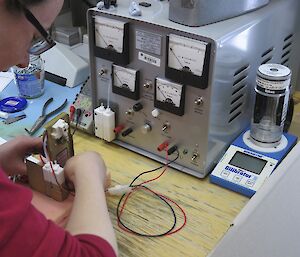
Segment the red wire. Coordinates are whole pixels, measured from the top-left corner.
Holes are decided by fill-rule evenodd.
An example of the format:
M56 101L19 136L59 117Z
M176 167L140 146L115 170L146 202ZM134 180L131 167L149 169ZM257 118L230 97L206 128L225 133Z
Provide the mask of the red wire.
M127 200L131 194L132 193L138 189L140 185L141 186L142 185L150 182L156 180L162 176L167 169L168 167L167 163L164 167L164 169L161 174L154 178L143 182L137 185L132 191L128 193L125 199L120 212L120 217L121 217L123 210L127 201ZM168 164L168 158L167 147L166 149L166 158Z
M55 177L55 173L52 163L51 159L50 161L49 161L52 172Z
M178 232L179 231L186 225L187 221L187 217L185 212L183 208L178 204L176 202L165 196L160 194L157 194L160 196L171 202L177 206L180 210L182 213L184 217L184 221L182 225L180 227L173 231L171 231L166 235L170 235Z
M119 214L119 215L120 220L123 212L123 211L125 208L126 203L131 194L139 188L136 187L134 188L133 189L133 190L127 194L122 206L122 207ZM128 232L134 234L133 232L122 226L122 225L119 220L118 218L118 223L119 229L120 227L123 231Z
M42 155L39 155L39 157L42 163L45 164L44 159L43 161Z
M154 178L141 183L136 186L140 186L153 181L158 179L164 174L168 167L169 166L164 166L164 169L161 174Z
M154 178L141 183L134 187L132 191L127 194L125 199L122 205L121 209L119 213L119 218L121 218L127 202L130 196L136 191L140 189L148 190L149 191L163 198L172 203L178 207L182 213L184 218L183 224L178 228L175 230L171 231L165 235L171 235L178 232L179 231L186 225L187 221L186 213L185 212L183 208L179 206L176 202L165 196L161 194L157 193L150 189L142 186L143 185L147 183L151 182L158 179L164 174L168 167L168 165L167 163L164 167L164 169L161 174ZM128 232L134 234L134 233L123 226L122 225L118 219L118 225L123 231ZM166 160L168 164L168 157L167 148L166 150Z
M122 214L125 207L127 201L130 195L135 191L139 189L139 187L137 186L135 187L134 187L132 191L128 193L124 201L121 209L120 212L119 216L121 217Z
M155 194L163 198L172 203L178 207L182 213L184 218L183 224L178 228L175 230L171 231L165 235L171 235L178 232L179 231L186 225L187 221L187 217L185 212L183 208L178 204L176 202L169 198L152 190L148 188L137 186L132 190L132 191L128 193L124 201L121 209L119 215L120 219L125 207L125 206L131 194L140 189L147 190L154 194ZM122 226L118 219L118 226L123 230L130 233L134 234L133 232Z
M180 205L178 204L174 201L164 195L158 193L148 188L142 187L142 188L147 190L153 193L158 195L163 198L164 198L169 201L176 205L180 210L182 213L184 217L184 221L182 225L177 229L173 231L171 231L165 235L170 235L175 233L182 229L186 224L187 220L186 214L182 207L178 206Z
M168 147L166 147L166 163L164 167L164 169L161 174L154 178L146 181L139 184L137 185L140 186L147 183L151 182L158 179L164 174L168 167Z

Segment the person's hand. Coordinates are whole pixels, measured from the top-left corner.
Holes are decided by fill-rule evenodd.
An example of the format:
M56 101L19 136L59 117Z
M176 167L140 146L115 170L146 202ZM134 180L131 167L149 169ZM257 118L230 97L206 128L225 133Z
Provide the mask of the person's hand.
M88 181L92 181L99 182L103 185L104 189L107 185L107 182L110 177L107 173L105 164L101 157L98 153L94 152L85 152L77 155L69 159L64 167L65 176L73 183L76 188L80 182L84 183Z
M7 142L0 146L0 167L9 175L22 174L26 174L26 165L24 161L25 158L33 153L42 153L43 143L41 138L37 138L26 136L21 136Z

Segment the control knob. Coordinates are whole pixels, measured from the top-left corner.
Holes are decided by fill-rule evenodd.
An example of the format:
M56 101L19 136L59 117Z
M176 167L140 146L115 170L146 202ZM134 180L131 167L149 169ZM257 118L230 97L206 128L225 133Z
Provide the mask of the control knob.
M151 129L151 126L147 123L145 124L141 127L141 132L144 134L146 134L151 131L152 127Z
M157 118L160 114L159 110L158 109L154 109L154 111L153 109L151 113L154 118Z

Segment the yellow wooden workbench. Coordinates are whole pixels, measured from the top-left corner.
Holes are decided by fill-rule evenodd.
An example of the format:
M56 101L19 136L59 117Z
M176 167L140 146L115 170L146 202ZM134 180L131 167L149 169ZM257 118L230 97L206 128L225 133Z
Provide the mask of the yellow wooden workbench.
M159 238L149 238L139 237L122 231L117 225L116 212L116 208L120 197L115 197L109 196L107 200L112 220L116 231L119 248L120 256L141 257L175 257L179 256L190 257L199 257L207 255L226 232L233 220L248 201L248 198L209 183L208 179L199 179L170 168L160 179L148 185L152 188L161 193L174 200L185 209L187 216L187 225L179 232L172 235ZM158 167L160 164L147 158L115 145L106 143L101 140L78 131L75 135L74 140L74 145L76 153L92 150L101 153L112 176L112 185L119 184L129 184L133 178L141 172ZM142 191L137 193L128 203L127 210L122 217L127 224L135 229L141 228L140 232L149 233L153 233L162 232L172 225L172 215L169 209L158 200L148 193ZM145 177L144 179L152 177L160 173L159 171ZM181 224L182 218L177 222Z
M150 187L174 200L183 207L187 215L187 224L179 233L159 238L151 238L139 237L122 231L117 225L116 208L120 197L109 196L107 200L111 216L116 232L121 257L196 257L207 256L226 232L237 215L249 200L248 198L210 183L208 179L199 179L170 168L159 180L150 183ZM158 167L159 163L120 147L106 142L78 131L73 139L76 153L92 150L101 153L112 176L112 185L121 184L129 184L133 178L143 171L149 170ZM126 211L122 217L126 223L131 227L145 233L153 233L162 232L172 224L172 215L167 207L151 195L144 192L138 192L128 203ZM300 131L296 125L300 116L300 103L295 106L294 123L291 127L291 132L299 136ZM145 180L154 177L159 171L142 178ZM296 104L300 94L298 92L295 96ZM181 224L182 218L177 222Z

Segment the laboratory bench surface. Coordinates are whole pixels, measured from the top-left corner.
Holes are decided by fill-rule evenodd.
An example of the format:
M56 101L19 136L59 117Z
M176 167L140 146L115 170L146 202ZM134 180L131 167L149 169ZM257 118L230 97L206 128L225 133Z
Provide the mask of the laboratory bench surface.
M120 229L117 224L116 211L120 196L107 196L107 202L116 233L120 257L158 257L203 257L209 254L230 227L236 217L250 199L239 194L210 183L208 178L199 179L168 167L166 173L159 179L149 184L150 188L174 200L185 210L187 218L186 226L180 231L172 235L156 238L141 237L127 233ZM76 153L93 150L100 153L105 161L112 178L112 185L123 184L129 184L133 178L140 173L160 166L160 164L148 158L128 150L78 131L74 137L74 147ZM172 225L172 215L169 209L156 198L142 191L136 193L128 202L122 220L130 227L143 233L152 233L163 232ZM300 92L296 92L295 97L296 103L294 117L290 132L300 136L300 103L298 103ZM157 172L144 175L142 182L159 174L158 170ZM177 222L178 226L183 222L182 215L177 211L179 218Z
M243 196L210 183L208 178L199 179L175 170L168 167L166 172L159 180L149 183L149 187L175 201L185 210L187 217L187 224L182 230L175 234L158 238L152 238L140 237L123 231L117 226L116 209L120 196L108 196L107 201L111 218L116 232L120 256L125 257L143 256L148 257L156 256L165 257L173 256L196 257L207 256L228 229L237 215L249 199ZM76 154L82 152L93 150L99 152L102 156L112 177L112 186L118 184L129 184L133 178L140 173L157 167L161 164L113 144L105 142L99 139L77 131L74 137L74 146ZM163 232L172 225L173 217L169 209L156 198L143 191L139 191L128 202L122 220L130 227L144 233L156 233ZM143 181L158 175L160 171L143 176ZM182 215L178 211L178 227L183 221Z

